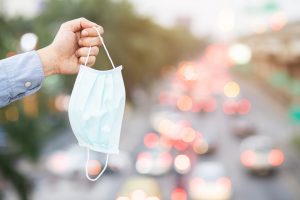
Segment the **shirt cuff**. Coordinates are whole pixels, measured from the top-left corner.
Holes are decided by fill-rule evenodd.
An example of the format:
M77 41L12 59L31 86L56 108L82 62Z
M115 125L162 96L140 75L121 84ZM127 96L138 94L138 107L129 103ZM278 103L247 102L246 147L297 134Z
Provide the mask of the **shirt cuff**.
M44 74L41 61L36 51L31 51L26 53L20 54L13 57L7 59L5 68L7 73L9 88L10 86L10 102L17 100L27 95L29 95L37 91L41 88L42 82L44 79Z

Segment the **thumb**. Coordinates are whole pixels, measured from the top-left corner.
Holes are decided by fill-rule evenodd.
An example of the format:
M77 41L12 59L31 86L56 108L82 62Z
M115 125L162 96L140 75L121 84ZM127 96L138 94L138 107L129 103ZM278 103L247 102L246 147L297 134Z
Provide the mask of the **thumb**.
M99 26L97 24L86 19L82 17L80 18L78 18L64 23L63 26L64 26L71 31L75 33L76 32L81 31L82 29L95 27Z

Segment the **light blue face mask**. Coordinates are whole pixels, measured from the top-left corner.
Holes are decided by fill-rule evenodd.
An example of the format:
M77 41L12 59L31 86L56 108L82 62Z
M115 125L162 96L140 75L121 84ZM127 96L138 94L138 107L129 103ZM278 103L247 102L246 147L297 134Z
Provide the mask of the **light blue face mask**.
M125 89L121 71L123 66L115 67L102 38L97 29L96 29L101 40L106 53L108 56L113 67L113 69L105 71L96 70L86 66L89 56L91 47L84 65L81 65L71 96L68 109L69 119L72 129L79 143L79 145L87 148L86 176L90 181L95 181L103 174L107 167L109 154L117 154L119 151L119 140L125 104ZM90 178L88 173L90 150L107 154L104 168L101 171L96 178Z

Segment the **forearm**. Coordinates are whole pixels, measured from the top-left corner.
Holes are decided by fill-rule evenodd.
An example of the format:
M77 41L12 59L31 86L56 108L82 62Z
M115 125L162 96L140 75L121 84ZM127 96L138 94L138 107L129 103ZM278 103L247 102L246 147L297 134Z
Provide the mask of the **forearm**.
M58 73L57 66L57 61L58 56L55 55L56 51L52 50L52 49L51 45L48 46L41 49L37 50L37 52L39 56L41 61L44 74L45 77Z

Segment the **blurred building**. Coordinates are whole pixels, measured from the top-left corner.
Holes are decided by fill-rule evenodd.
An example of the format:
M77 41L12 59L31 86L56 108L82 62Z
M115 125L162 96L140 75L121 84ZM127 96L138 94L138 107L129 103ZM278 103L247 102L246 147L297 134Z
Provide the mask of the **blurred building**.
M295 97L300 97L300 37L299 39L300 31L300 22L296 22L286 25L282 30L278 31L264 32L266 33L256 34L243 38L242 41L248 45L252 50L252 72L270 84L274 88L288 99L291 100L295 99Z
M23 1L17 0L0 0L0 15L10 18L14 17L18 17L18 16L26 18L30 18L34 17L39 13L40 13L43 8L43 7L45 0L21 0Z

